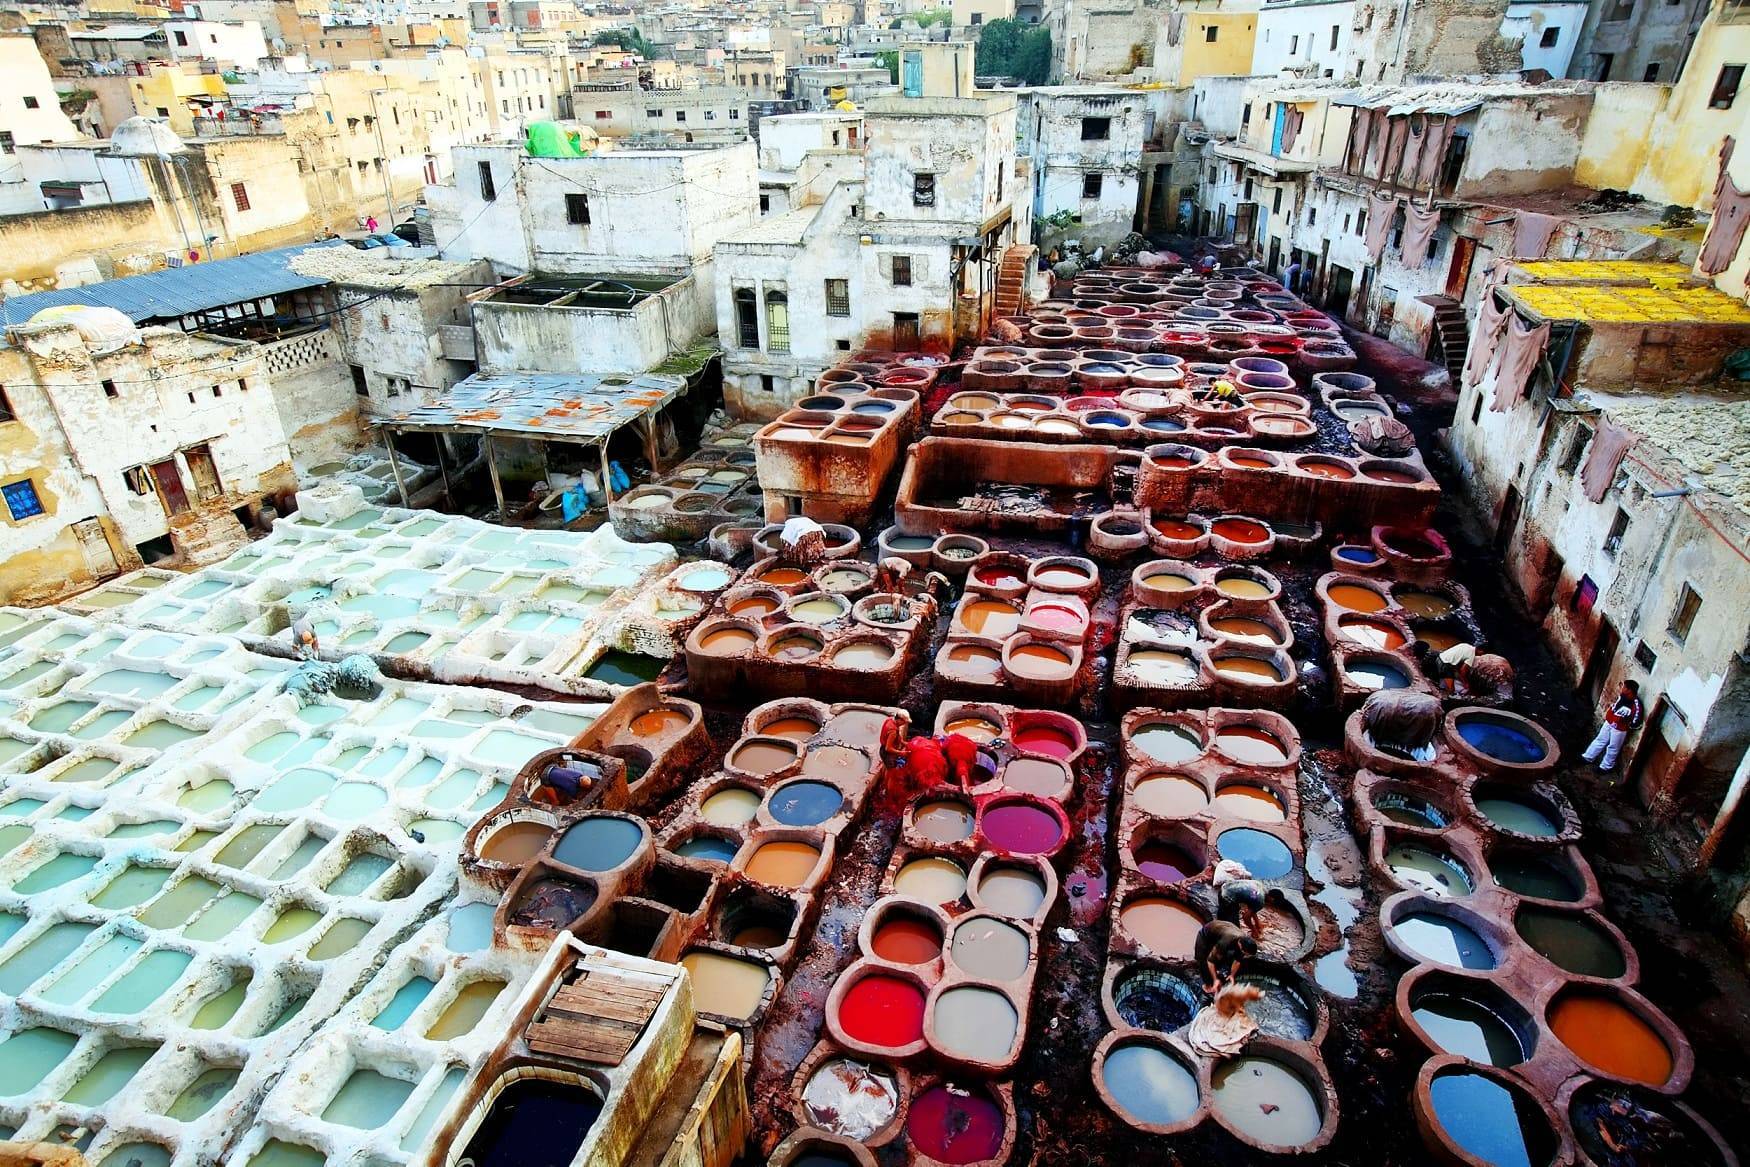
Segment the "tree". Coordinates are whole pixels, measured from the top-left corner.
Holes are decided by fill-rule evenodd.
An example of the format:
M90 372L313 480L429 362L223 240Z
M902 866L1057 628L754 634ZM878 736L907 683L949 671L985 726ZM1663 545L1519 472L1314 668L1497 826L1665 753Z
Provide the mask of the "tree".
M980 75L1012 77L1026 84L1036 85L1045 83L1049 76L1051 60L1051 39L1049 29L1041 25L1028 25L1003 17L985 24L976 49L975 68Z
M648 60L655 57L654 48L645 39L636 27L625 29L613 29L596 34L592 43L596 45L610 45L636 54Z
M884 51L875 54L875 61L888 70L891 83L898 84L900 65L898 51Z

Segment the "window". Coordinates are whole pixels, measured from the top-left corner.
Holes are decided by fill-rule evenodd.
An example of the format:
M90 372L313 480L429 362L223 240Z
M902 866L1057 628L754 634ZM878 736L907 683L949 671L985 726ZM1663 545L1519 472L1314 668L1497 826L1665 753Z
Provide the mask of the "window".
M920 343L920 326L918 313L893 313L894 325L893 329L894 347L896 351L915 351Z
M1242 130L1249 125L1251 119L1252 105L1246 102L1242 107L1241 125Z
M365 369L359 365L350 365L351 375L355 391L358 396L368 397L369 393Z
M156 115L161 118L169 118L169 111L167 107L156 107Z
M21 521L44 514L45 512L33 482L28 478L0 486L0 493L3 497L11 517L15 521Z
M36 109L40 108L38 97L27 95L23 98L23 102L26 109Z
M4 388L0 388L0 422L8 422L16 420L16 416L10 404L10 400Z
M1656 82L1660 71L1660 65L1657 61L1646 65L1643 77L1643 82Z
M1596 81L1609 81L1614 59L1614 53L1594 53L1595 67L1594 74L1592 79Z
M1560 28L1550 27L1543 30L1539 42L1541 48L1553 48L1558 44Z
M1307 225L1310 227L1316 225L1317 211L1317 207L1308 206L1307 211Z
M850 341L845 338L840 338L835 341L835 348L840 351L850 351Z
M100 383L107 398L115 398L119 396L119 392L116 383L110 379L105 379Z
M913 200L914 206L925 207L931 207L935 205L935 175L930 173L914 173L914 179Z
M568 193L564 195L568 223L572 225L589 225L591 221L588 195L581 193Z
M490 162L480 161L477 165L481 197L488 202L495 201L496 190Z
M703 116L705 121L712 121L716 120L716 111L708 109L704 111Z
M770 209L770 196L762 193L759 197L759 211L761 215L769 214Z
M729 112L730 120L739 120L740 112L738 108L731 108Z
M1708 108L1713 109L1730 109L1735 101L1745 69L1744 65L1730 64L1722 67L1711 95Z
M1630 522L1630 516L1626 510L1619 508L1617 511L1602 547L1603 554L1610 558L1615 558L1619 553Z
M1582 575L1569 602L1570 609L1576 612L1583 613L1591 611L1595 604L1598 592L1598 584L1588 575Z
M762 391L769 394L775 392L775 381L773 376L769 374L762 374L760 377L760 386Z
M1082 192L1083 200L1098 199L1101 195L1103 184L1103 175L1099 173L1091 173L1083 175Z
M1253 195L1253 179L1248 177L1244 183L1243 198L1248 201L1252 199Z
M236 209L240 212L247 211L251 208L245 184L240 182L231 183L231 192Z
M1591 427L1581 424L1576 426L1561 460L1560 468L1563 472L1571 474L1579 467L1593 434Z
M1291 37L1290 55L1294 55L1298 52L1299 42L1299 35L1295 35Z
M976 26L982 24L983 14L980 12L973 12L970 16L970 25Z
M1611 21L1626 21L1632 19L1634 14L1634 0L1617 0L1610 15L1607 19Z
M175 43L180 47L187 47L189 42L186 31L178 30L174 32Z
M149 470L144 464L124 469L123 474L124 482L132 493L138 495L150 495L153 489Z
M1650 673L1657 667L1657 655L1644 640L1637 643L1632 655L1635 661L1641 668Z
M685 123L687 119L685 110L677 110L675 113L675 119L677 123Z
M1212 24L1205 28L1204 33L1204 38L1207 43L1215 43L1218 39L1218 27Z
M594 120L601 121L607 121L612 119L611 111L597 109L594 113Z
M737 339L741 347L758 349L759 345L759 335L755 295L752 288L736 288L733 294L737 327Z
M1102 117L1084 117L1081 121L1081 141L1101 141L1108 140L1110 128L1110 119Z
M1339 26L1333 25L1331 29L1330 42L1330 49L1334 51L1338 48L1339 34ZM1331 74L1327 71L1327 76Z
M1672 637L1679 643L1683 643L1689 634L1702 603L1702 597L1686 582L1680 590L1676 606L1671 619L1669 630Z
M826 279L825 284L825 314L830 317L849 317L850 313L848 283L846 279Z
M15 153L15 138L13 133L9 131L0 131L0 154L10 155Z
M767 346L768 351L774 353L788 353L790 349L788 319L787 296L783 291L768 290L766 294Z
M1273 191L1272 208L1272 213L1280 213L1282 209L1283 195L1283 189L1277 186Z
M1000 203L1003 197L1004 191L1004 186L1005 170L1006 164L1003 160L999 160L996 176L996 199Z
M912 280L911 257L902 255L896 255L892 257L891 282L893 286L911 286Z

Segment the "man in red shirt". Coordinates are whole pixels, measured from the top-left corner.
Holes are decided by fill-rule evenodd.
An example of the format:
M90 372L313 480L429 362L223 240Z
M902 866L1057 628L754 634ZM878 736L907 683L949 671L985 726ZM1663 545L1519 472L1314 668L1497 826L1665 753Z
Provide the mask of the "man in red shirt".
M1581 756L1587 763L1598 763L1601 773L1610 773L1614 768L1628 733L1641 723L1643 716L1643 707L1638 695L1638 681L1625 680L1606 712L1603 723L1595 737Z

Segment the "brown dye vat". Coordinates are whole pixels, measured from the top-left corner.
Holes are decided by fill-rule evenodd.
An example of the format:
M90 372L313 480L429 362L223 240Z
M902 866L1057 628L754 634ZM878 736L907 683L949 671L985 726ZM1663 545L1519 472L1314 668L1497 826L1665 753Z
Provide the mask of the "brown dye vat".
M993 676L1000 674L1002 667L1002 659L1000 653L985 646L969 644L953 644L946 651L947 659L968 672Z
M1280 669L1273 662L1258 658L1242 656L1224 656L1212 658L1212 664L1217 672L1240 679L1256 678L1271 681L1279 681L1283 679Z
M525 820L508 823L492 832L481 844L480 859L510 866L520 866L536 856L556 829L544 822Z
M706 635L700 642L700 647L708 651L726 654L743 650L755 644L758 638L756 634L750 630L738 627L729 627L716 630Z
M1279 646L1281 642L1275 629L1264 621L1249 617L1231 616L1210 620L1211 629L1229 638L1267 646Z
M1149 814L1158 817L1172 819L1186 818L1201 814L1210 806L1210 797L1202 785L1188 776L1179 774L1152 774L1137 780L1131 796L1136 805Z
M1308 458L1297 463L1297 468L1310 475L1317 477L1338 480L1347 480L1355 477L1355 471L1346 464L1332 460Z
M1194 908L1180 901L1158 896L1143 896L1133 900L1120 910L1119 919L1128 934L1151 952L1164 957L1189 959L1193 954L1196 938L1205 920Z
M774 840L759 847L750 857L745 869L747 877L772 887L795 888L803 886L818 864L821 854L820 849L806 842L791 840Z
M1236 783L1219 788L1212 805L1217 813L1238 819L1255 822L1278 823L1286 821L1286 811L1282 798L1267 788L1247 783Z
M1198 586L1194 579L1186 575L1164 571L1154 573L1144 577L1141 582L1148 587L1167 592L1190 590Z
M1275 463L1268 459L1257 456L1245 455L1243 456L1233 456L1229 459L1232 465L1238 467L1258 469L1269 469L1274 467Z
M1280 738L1258 726L1241 723L1225 725L1219 728L1214 739L1215 746L1223 753L1237 761L1256 765L1277 766L1288 763L1289 754Z
M797 632L783 635L774 640L770 652L773 657L782 660L795 660L813 656L819 653L823 645L822 640L810 634Z
M1439 618L1450 614L1454 609L1454 604L1447 598L1435 593L1411 590L1397 590L1393 597L1398 605L1417 617L1428 618Z
M1049 798L1057 796L1064 788L1069 778L1068 768L1061 763L1051 759L1024 757L1018 757L1009 761L1001 770L1001 782L1005 788Z
M1047 677L1061 676L1072 663L1070 655L1062 650L1045 644L1029 643L1014 647L1009 653L1011 670L1022 674Z
M793 586L805 582L807 578L806 573L796 568L779 566L769 568L757 577L760 582L776 586Z
M959 734L981 743L992 741L1001 734L1001 727L991 721L981 717L972 716L959 718L951 721L945 726L945 732Z
M1349 639L1370 648L1388 651L1394 651L1405 646L1407 640L1400 630L1386 621L1368 619L1361 616L1343 616L1338 619L1338 629Z
M820 730L820 724L810 719L799 716L790 716L777 719L761 728L759 732L764 735L798 742L807 740Z
M726 608L729 615L747 618L759 618L770 614L778 609L779 603L775 597L761 595L751 596L735 601ZM715 647L717 639L727 633L741 630L726 629L710 635L703 642L703 647ZM748 632L746 643L752 643L752 634Z
M1226 575L1218 578L1215 583L1216 590L1223 595L1231 598L1249 600L1270 598L1277 589L1264 581L1242 575Z
M658 738L685 728L691 721L683 712L665 709L654 709L633 719L629 727L635 736L649 738Z
M747 773L763 775L773 773L791 764L798 755L797 747L785 741L767 741L754 740L745 743L733 751L728 760L732 766Z

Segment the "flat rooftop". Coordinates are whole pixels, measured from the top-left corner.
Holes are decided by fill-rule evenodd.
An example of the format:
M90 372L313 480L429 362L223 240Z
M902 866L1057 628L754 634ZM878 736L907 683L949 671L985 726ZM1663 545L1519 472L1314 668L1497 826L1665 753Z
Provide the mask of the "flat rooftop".
M1750 325L1750 307L1693 278L1682 264L1663 262L1540 261L1515 265L1502 292L1529 316L1537 320L1568 321L1590 324L1669 324L1739 326Z

